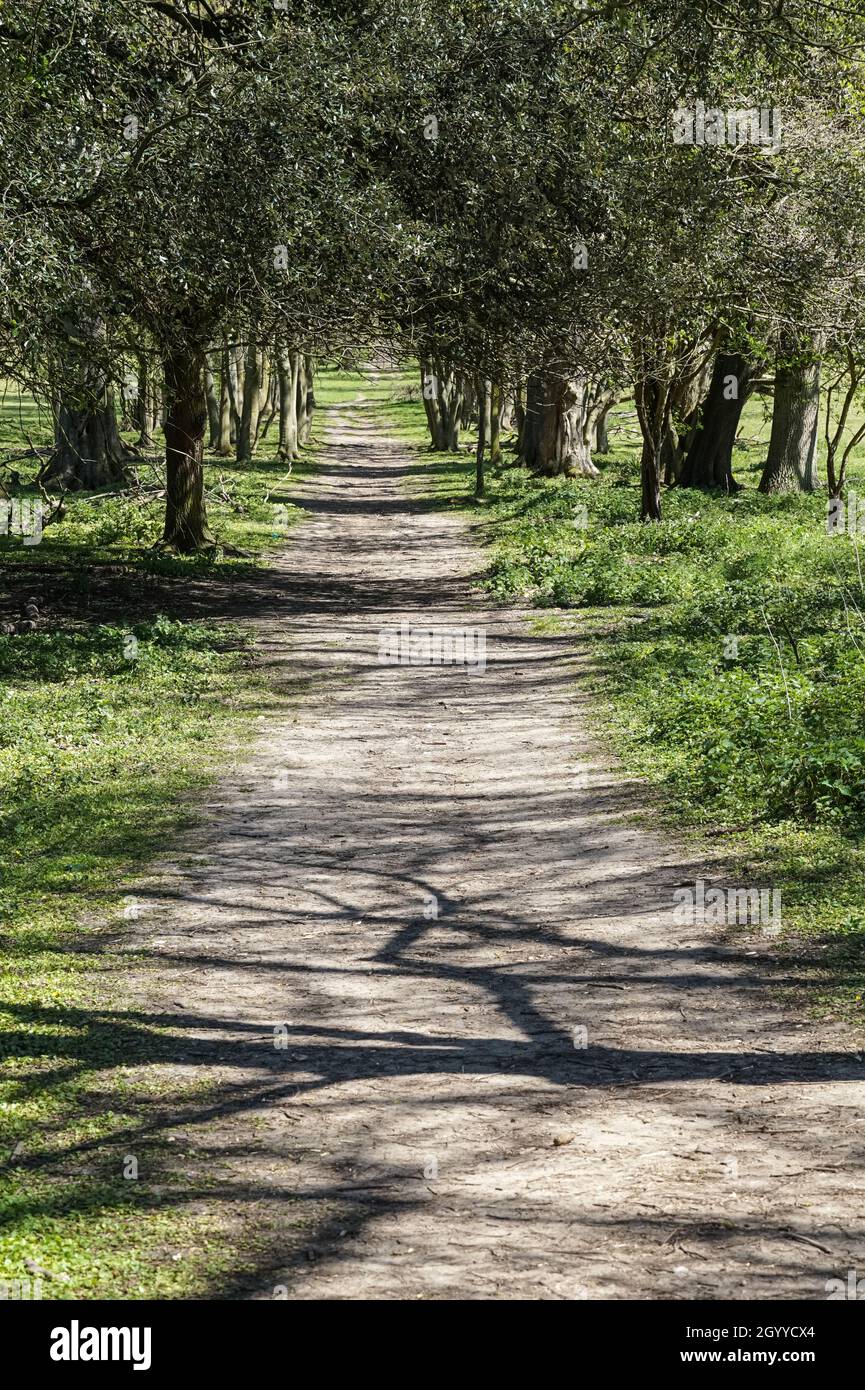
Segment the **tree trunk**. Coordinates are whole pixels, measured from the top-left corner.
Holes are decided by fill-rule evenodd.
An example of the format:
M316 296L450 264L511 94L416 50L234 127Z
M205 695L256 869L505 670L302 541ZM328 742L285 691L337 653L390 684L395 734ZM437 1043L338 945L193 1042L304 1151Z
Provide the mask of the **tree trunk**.
M597 418L595 425L595 451L600 455L607 455L610 451L608 428L608 420L609 414L615 402L611 401L603 407Z
M138 384L134 415L134 423L139 432L135 447L150 448L154 445L153 433L156 427L158 408L156 390L147 356L142 352L138 358Z
M809 492L816 488L816 456L819 410L820 373L819 346L815 340L793 365L780 365L776 373L773 418L768 455L759 486L761 493L772 493L797 490ZM784 356L789 359L795 357L795 349L789 344L784 347Z
M514 395L513 419L517 430L517 453L522 458L523 434L526 412L524 392L525 384L521 373L518 377Z
M298 427L298 446L302 441L301 436L304 419L307 387L306 383L305 360L303 354L298 353L298 369L296 385L295 407Z
M760 368L740 354L719 353L715 361L708 394L700 412L697 427L679 478L680 486L707 489L719 489L730 495L741 489L732 474L732 454L742 411L752 389L752 384Z
M88 380L82 391L73 395L61 392L57 416L54 452L40 474L40 481L58 483L70 491L83 490L94 491L120 485L127 480L126 452L118 430L112 387L96 370L88 373Z
M495 466L500 464L501 458L501 388L497 383L493 383L490 390L490 404L489 408L490 430L489 440L490 446L490 465Z
M539 458L540 438L543 416L543 383L539 372L533 370L529 373L526 384L526 396L520 440L520 455L524 463L531 469L536 468Z
M314 382L314 362L312 356L307 354L304 358L305 373L307 386L306 391L304 422L302 437L302 442L306 443L310 440L315 405Z
M300 357L300 369L298 377L297 406L298 428L298 442L302 445L308 442L311 434L312 422L315 401L313 385L313 361L311 356L303 353Z
M476 381L459 372L453 376L457 395L456 423L459 428L468 429L475 423L475 419L479 409L479 400Z
M643 441L641 460L641 521L661 521L661 506L660 487L663 443L669 422L669 392L660 382L650 379L636 382L634 395Z
M229 357L228 350L224 347L221 353L220 362L219 425L215 451L218 455L225 457L231 455L231 404L229 392Z
M429 375L434 383L435 392L429 404L435 408L435 424L431 426L431 436L435 428L435 438L439 441L434 447L449 452L456 452L459 447L460 427L464 423L468 396L474 393L467 392L464 379L448 367L439 359L433 359L429 365Z
M264 441L279 405L279 396L278 373L275 371L270 374L267 399L259 416L259 440Z
M270 363L267 352L262 348L258 354L259 381L258 414L259 424L271 398L271 378Z
M487 433L487 422L490 417L490 404L491 388L489 380L483 380L479 382L478 397L479 414L478 427L478 437L476 451L476 466L475 499L479 500L484 497L485 490L484 461Z
M585 378L569 375L563 364L551 364L542 375L533 373L529 379L524 435L528 448L524 456L528 465L544 476L598 476L598 471L591 460L588 426L589 403Z
M668 486L677 481L679 470L681 466L680 442L678 433L671 420L667 426L661 443L660 464L664 485Z
M124 431L131 431L136 426L138 388L138 375L137 370L133 378L128 363L120 382L120 421L119 430Z
M641 521L661 521L660 483L661 469L661 450L654 440L644 437L641 458Z
M214 546L215 542L208 528L204 496L203 457L203 441L207 415L202 379L204 355L199 348L184 346L172 350L165 359L165 370L168 406L165 423L167 495L163 545L185 555Z
M241 416L237 440L236 459L238 463L248 463L252 461L258 426L259 402L259 393L261 384L259 355L255 344L250 342L246 354Z
M227 381L229 398L231 423L230 430L230 444L236 444L239 436L242 406L243 388L242 356L234 344L230 344L227 351L228 361Z
M708 393L711 378L713 353L710 353L699 370L695 372L686 367L673 374L668 389L667 423L661 445L661 462L664 484L669 486L680 481L684 466L686 455L692 441L697 422L700 405Z
M298 429L297 408L298 386L300 370L300 355L297 351L288 353L280 349L278 355L280 410L279 442L277 456L289 462L293 461L298 455Z
M444 451L446 447L444 428L441 411L439 383L430 362L422 358L420 364L422 398L431 440L430 447L432 451Z
M466 416L471 410L471 400L475 393L462 374L449 373L448 382L448 393L443 399L444 412L443 417L445 441L445 448L451 452L457 452L459 448L460 428L469 428Z
M205 378L205 388L209 430L208 448L212 451L218 447L220 433L220 403L216 393L212 367L209 358L206 363Z

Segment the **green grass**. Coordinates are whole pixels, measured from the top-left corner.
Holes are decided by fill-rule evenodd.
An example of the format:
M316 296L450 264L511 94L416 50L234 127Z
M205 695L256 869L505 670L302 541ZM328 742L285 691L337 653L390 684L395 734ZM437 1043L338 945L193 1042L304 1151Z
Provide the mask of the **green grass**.
M176 1175L185 1144L170 1145L172 1128L213 1097L173 1063L189 1049L188 1018L160 1021L128 1004L126 983L136 960L123 952L125 894L147 861L175 853L180 831L196 821L199 794L238 753L266 691L252 661L250 631L218 618L235 582L265 562L300 513L291 500L291 484L314 464L314 444L289 476L272 432L253 465L240 468L230 459L206 460L210 525L219 540L249 553L169 558L151 548L160 535L163 502L145 497L69 495L65 520L46 528L40 544L25 547L20 536L0 537L0 608L17 629L28 597L38 597L37 629L0 636L0 1282L41 1278L41 1297L193 1297L243 1268L238 1243L253 1251L257 1234L226 1235L245 1222L210 1199L218 1183L210 1164L191 1152L188 1175ZM8 389L0 402L0 456L50 443L50 424L32 401ZM159 483L161 464L155 451L137 466L142 484ZM15 460L27 497L38 460ZM320 382L325 401L350 388L335 377ZM124 1177L124 1156L136 1157L144 1182Z
M180 1295L202 1262L212 1267L211 1241L199 1216L168 1220L147 1189L123 1178L118 1135L141 1130L159 1115L194 1103L200 1087L146 1077L134 1084L122 1080L129 1059L171 1055L171 1044L150 1021L128 1014L121 1001L130 958L121 956L125 881L154 854L173 845L179 832L195 817L194 794L217 774L255 706L255 682L243 639L226 628L160 618L122 630L98 625L85 633L0 637L3 723L0 733L0 787L2 798L0 1028L0 1279L21 1279L28 1258L57 1276L42 1282L42 1297ZM169 1233L190 1248L181 1264L161 1257ZM158 1158L159 1144L143 1140L132 1149L142 1160ZM133 660L128 657L130 634L138 646Z
M120 490L114 495L79 493L66 496L64 518L46 525L39 545L24 546L20 537L0 538L0 563L6 568L50 570L123 568L125 572L180 577L194 573L214 574L226 578L249 571L282 542L296 515L290 496L291 480L303 476L310 456L306 453L290 468L275 457L278 444L278 422L274 419L251 464L238 466L232 458L205 455L205 485L208 520L218 543L216 550L187 558L153 549L162 534L165 500L153 494L165 486L164 460L158 446L129 461L140 490ZM35 480L43 459L14 457L28 450L28 440L37 448L48 448L52 439L50 416L31 399L6 385L0 392L0 463L18 471L22 483L14 495L32 504L40 500ZM135 436L129 432L122 437L130 444ZM9 475L0 470L0 480Z
M746 489L732 499L679 488L664 492L664 523L651 527L638 523L637 423L627 406L614 411L611 455L600 460L600 480L535 479L506 450L502 467L488 473L488 498L473 503L474 453L430 454L423 410L413 378L404 378L379 409L380 418L419 454L415 484L441 506L467 509L490 552L484 583L497 599L536 605L543 628L572 633L594 676L598 729L626 763L656 788L667 825L725 850L739 883L771 883L781 889L785 947L814 962L806 1003L815 1010L865 1020L865 545L850 537L827 535L825 495L764 497L755 491L768 440L771 415L761 399L747 405L734 470ZM865 451L851 463L850 487L865 494Z

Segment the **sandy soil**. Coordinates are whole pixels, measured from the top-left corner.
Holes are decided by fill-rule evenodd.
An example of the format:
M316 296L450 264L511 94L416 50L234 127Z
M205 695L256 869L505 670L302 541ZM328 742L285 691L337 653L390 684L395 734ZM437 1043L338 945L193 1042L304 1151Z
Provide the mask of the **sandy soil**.
M264 715L250 760L209 798L207 824L136 893L148 910L129 923L129 947L156 960L135 985L140 1008L177 1029L177 1051L162 1065L212 1082L216 1099L177 1120L211 1180L201 1199L256 1248L235 1281L201 1290L207 1298L826 1298L825 1281L865 1267L862 1165L863 1061L846 1029L803 1022L778 1006L772 940L755 932L725 940L714 927L675 925L674 889L713 872L666 839L627 820L641 793L596 752L585 730L585 692L571 642L532 635L524 613L488 606L473 581L484 560L464 520L406 497L406 456L378 436L362 399L330 416L325 467L291 494L309 513L255 594L262 644L282 695ZM380 632L403 624L483 629L487 668L380 663Z

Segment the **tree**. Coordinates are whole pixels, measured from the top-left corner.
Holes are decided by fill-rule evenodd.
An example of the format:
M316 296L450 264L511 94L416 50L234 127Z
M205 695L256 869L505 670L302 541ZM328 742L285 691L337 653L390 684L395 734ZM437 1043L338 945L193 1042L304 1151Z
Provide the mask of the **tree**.
M197 349L185 339L174 351L169 347L165 352L166 411L165 426L167 477L166 513L163 544L182 553L189 553L210 547L215 543L208 526L203 497L203 443L207 416L202 383L205 361L205 347L202 342Z
M827 486L831 499L842 497L845 488L847 469L852 452L865 438L865 419L855 427L850 427L851 410L860 397L865 375L865 362L857 358L852 349L847 347L844 366L838 377L829 386L826 393L825 426ZM840 387L843 391L837 420L833 422L833 397Z
M732 466L733 449L743 408L751 393L753 382L761 368L741 354L721 351L715 359L708 393L700 409L692 441L686 455L679 480L682 486L709 489L718 489L730 494L739 491L739 485L733 477Z
M165 545L187 553L213 544L205 512L198 420L206 417L203 368L207 351L231 332L247 342L301 341L326 346L339 336L368 333L373 312L410 292L410 232L388 204L387 190L371 179L366 147L376 144L378 122L393 121L394 86L389 66L382 62L379 22L362 13L344 20L325 5L309 8L301 23L270 5L253 12L233 4L203 12L166 5L127 6L122 0L76 0L75 43L70 44L68 7L59 0L15 0L16 19L0 31L4 72L10 79L16 118L31 117L30 138L41 148L36 166L17 139L20 170L4 156L9 202L53 246L67 248L66 299L74 302L84 284L103 321L146 335L162 362L167 388ZM298 434L308 438L313 397L311 352L300 363ZM251 380L240 410L238 446L248 457L260 402ZM79 155L69 168L69 125L58 134L58 107L45 100L63 94L58 106L72 115L71 143ZM244 170L244 198L212 171L236 167Z
M776 368L773 417L768 455L759 486L760 491L766 493L799 490L810 492L816 488L816 452L818 433L820 390L820 342L815 340L803 350L789 343Z

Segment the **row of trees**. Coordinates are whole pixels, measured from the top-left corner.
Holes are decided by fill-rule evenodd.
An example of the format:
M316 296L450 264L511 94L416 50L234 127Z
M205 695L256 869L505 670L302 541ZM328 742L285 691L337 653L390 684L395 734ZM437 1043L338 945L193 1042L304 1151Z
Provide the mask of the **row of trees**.
M70 370L59 384L52 403L55 426L55 447L40 476L40 482L57 482L69 490L105 488L128 481L128 461L139 449L152 448L158 431L164 429L168 416L167 385L157 353L140 353L134 363L119 364L119 385L116 391L113 377L98 361L83 359L77 376ZM266 439L273 425L278 433L277 458L292 462L310 435L314 400L312 356L300 350L231 341L204 355L201 387L206 413L207 449L220 457L234 456L239 463L252 461L258 443ZM138 433L132 448L121 439L121 431Z
M541 25L526 37L525 60L514 64L504 29L486 48L484 81L494 95L470 118L446 122L472 134L464 141L442 135L419 177L426 180L422 205L439 208L442 251L429 285L431 306L418 331L432 447L452 447L465 400L492 392L517 419L520 457L540 473L592 475L592 447L603 449L605 414L624 395L634 398L642 439L640 515L660 520L662 482L736 491L731 458L742 410L752 391L774 389L773 427L760 490L814 489L821 369L831 382L826 420L829 488L837 496L844 484L865 360L862 285L864 259L861 19L829 6L814 13L795 6L707 7L666 6L663 32L649 6L637 6L627 21L609 6L590 14L572 39L545 45ZM713 113L713 141L681 143L681 128L708 130L707 112ZM449 266L459 268L447 317L442 309ZM531 160L523 143L526 128L532 131Z
M308 428L312 358L365 342L419 360L433 448L452 448L468 421L479 422L479 490L486 450L496 459L503 422L517 425L521 458L540 473L592 475L612 404L633 397L642 439L639 515L659 520L663 482L734 489L732 447L745 399L774 378L775 412L763 490L813 486L821 369L830 382L827 439L830 490L842 490L865 361L862 285L865 213L862 131L864 19L842 3L592 0L403 1L306 7L300 17L270 0L8 0L0 16L0 176L0 366L53 401L60 443L48 475L86 487L122 477L125 456L114 423L134 363L136 427L145 445L162 411L168 487L164 544L186 552L209 545L201 457L209 422L211 448L247 459L277 414L284 457Z
M248 457L276 390L286 457L306 430L311 399L311 350L330 352L368 331L371 298L400 299L405 237L362 156L368 116L374 108L372 33L362 24L363 43L325 7L300 23L274 4L153 4L146 0L14 0L1 12L0 47L3 206L0 215L0 345L3 368L53 403L61 446L50 466L55 475L88 487L122 475L125 452L118 443L114 410L130 361L139 364L143 439L162 408L166 467L165 545L187 553L211 545L204 503L202 456L210 406L215 447L225 447L224 400L240 457ZM208 398L207 369L216 382Z

